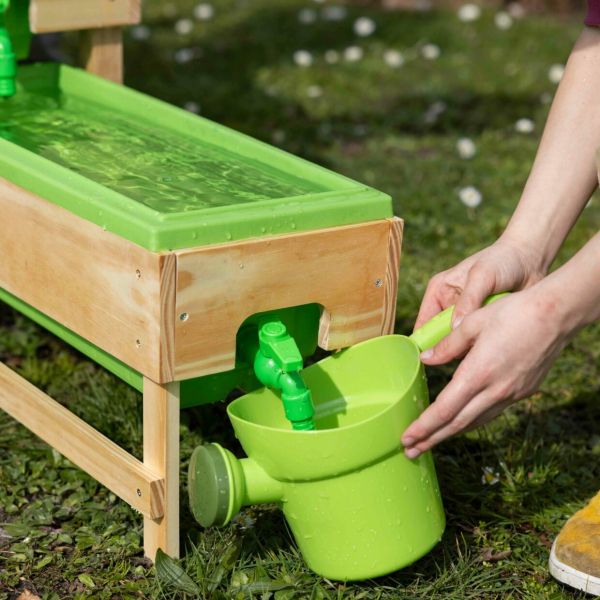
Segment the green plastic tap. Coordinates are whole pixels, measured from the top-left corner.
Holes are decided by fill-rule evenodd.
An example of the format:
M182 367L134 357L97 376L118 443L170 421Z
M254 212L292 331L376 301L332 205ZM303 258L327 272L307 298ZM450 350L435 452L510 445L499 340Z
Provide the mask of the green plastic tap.
M6 24L6 20L5 16L10 6L10 0L0 0L0 97L7 98L13 96L16 92L16 57Z
M259 345L253 361L255 374L261 383L268 387L280 390L286 417L292 424L294 430L315 430L314 411L311 392L306 386L300 373L303 366L303 359L300 351L295 341L289 334L284 324L280 321L270 321L261 326L259 332Z

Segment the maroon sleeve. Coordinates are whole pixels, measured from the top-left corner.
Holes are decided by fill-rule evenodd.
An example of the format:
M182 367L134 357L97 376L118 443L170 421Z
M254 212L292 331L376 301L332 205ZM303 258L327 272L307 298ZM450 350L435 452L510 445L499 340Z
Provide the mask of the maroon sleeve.
M587 15L585 20L585 24L589 26L600 26L600 0L587 0L588 6L588 10Z

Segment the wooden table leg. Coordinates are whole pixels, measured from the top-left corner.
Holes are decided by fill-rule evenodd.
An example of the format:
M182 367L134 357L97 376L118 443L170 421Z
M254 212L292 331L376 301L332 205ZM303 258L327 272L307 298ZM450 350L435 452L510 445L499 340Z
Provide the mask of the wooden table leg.
M144 549L147 557L154 561L158 547L173 558L179 558L179 469L180 465L179 444L180 404L179 383L158 384L144 377L143 400L143 432L144 464L165 479L164 516L158 519L144 518Z
M83 31L80 46L80 61L83 67L89 72L118 83L123 83L123 54L122 27L108 27L107 28L95 29Z

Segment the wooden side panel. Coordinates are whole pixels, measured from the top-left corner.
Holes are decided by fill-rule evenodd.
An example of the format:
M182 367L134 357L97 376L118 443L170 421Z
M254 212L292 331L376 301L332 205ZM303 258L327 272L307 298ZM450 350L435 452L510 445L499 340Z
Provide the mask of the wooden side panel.
M175 335L175 377L180 379L229 370L234 367L236 335L241 324L249 316L257 312L309 303L319 303L324 309L320 331L320 345L326 349L342 348L389 331L395 307L395 280L396 258L390 266L390 252L395 253L399 250L400 221L383 220L363 224L240 242L177 252L177 285Z
M146 467L160 474L164 481L164 514L157 518L145 517L144 522L144 549L147 557L154 561L158 547L173 558L179 558L179 440L180 406L179 383L160 385L145 378L143 396L143 423L144 463Z
M30 0L30 6L29 13L31 30L35 33L55 32L129 25L139 23L141 19L141 0Z
M86 71L119 84L123 82L123 44L121 27L104 28L84 31L80 42L80 62Z
M160 519L164 513L165 483L159 471L155 471L143 464L96 430L6 366L0 362L0 407L18 421L133 507L149 518Z
M170 351L162 329L174 309L161 306L161 302L174 301L173 294L165 292L164 281L174 276L172 259L148 251L22 189L0 178L0 282L0 286L140 372L157 381L167 379L172 370L167 355ZM163 280L163 294L161 298L161 280Z

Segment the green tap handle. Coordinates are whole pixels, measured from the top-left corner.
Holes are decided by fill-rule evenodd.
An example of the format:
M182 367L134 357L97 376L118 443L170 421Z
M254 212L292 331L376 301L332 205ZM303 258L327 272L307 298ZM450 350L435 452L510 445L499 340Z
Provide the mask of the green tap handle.
M416 344L420 351L423 351L431 348L438 344L442 339L451 333L452 329L452 323L451 325L452 316L455 306L452 305L436 315L432 319L416 330L408 337ZM484 301L484 305L486 305L508 295L509 294L505 292L492 295Z
M260 328L259 335L259 343L261 352L266 356L274 360L277 365L285 374L303 369L303 358L299 349L295 341L287 332L285 325L279 321L272 321L265 324Z

